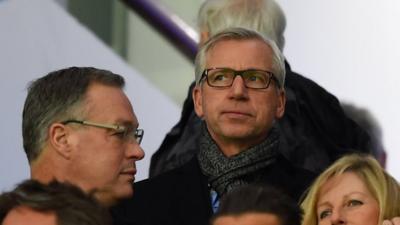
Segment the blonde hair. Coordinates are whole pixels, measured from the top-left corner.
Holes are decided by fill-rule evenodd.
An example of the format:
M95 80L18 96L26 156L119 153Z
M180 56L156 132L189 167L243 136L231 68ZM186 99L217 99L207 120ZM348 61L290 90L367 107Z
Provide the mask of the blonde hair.
M377 201L379 206L380 213L379 214L379 224L381 224L384 219L389 219L400 215L400 187L397 181L385 171L373 157L368 155L352 154L351 155L347 155L341 158L334 163L319 176L313 183L301 204L301 207L304 211L304 213L302 225L316 225L318 221L317 211L316 207L320 190L323 185L331 178L342 174L346 172L353 172L362 180L370 192Z

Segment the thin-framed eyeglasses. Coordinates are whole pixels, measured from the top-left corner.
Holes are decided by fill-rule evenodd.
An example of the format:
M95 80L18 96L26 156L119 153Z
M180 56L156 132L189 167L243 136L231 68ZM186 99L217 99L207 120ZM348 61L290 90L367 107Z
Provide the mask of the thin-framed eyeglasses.
M200 80L206 79L209 86L214 87L231 87L233 83L236 76L241 76L244 82L245 87L253 89L267 89L273 79L279 87L279 83L274 74L270 71L254 69L242 70L239 71L228 68L210 68L204 70Z
M122 140L126 141L134 139L138 144L140 144L143 138L144 134L144 130L142 129L131 129L126 126L123 125L107 124L100 123L83 120L78 120L70 119L72 120L68 120L61 122L62 124L75 123L83 125L96 127L101 128L114 130L116 133L114 134L121 135Z

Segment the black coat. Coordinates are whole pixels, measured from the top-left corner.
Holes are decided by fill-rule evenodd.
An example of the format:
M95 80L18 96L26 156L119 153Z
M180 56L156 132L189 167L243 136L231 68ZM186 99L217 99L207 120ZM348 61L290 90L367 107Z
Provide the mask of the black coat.
M181 167L153 178L138 182L134 184L134 193L133 198L125 200L112 209L112 213L115 225L207 225L212 214L210 191L206 177L202 174L196 156L187 163ZM283 156L278 156L276 161L262 170L263 176L263 180L262 185L270 185L276 187L290 196L297 200L307 187L315 176L314 174L308 171L294 167Z
M280 151L291 162L300 167L319 173L342 155L346 153L354 152L355 150L366 153L372 153L370 136L359 126L352 120L347 117L341 107L339 102L336 97L314 82L292 71L287 63L286 70L285 88L287 99L284 117L279 120L277 124L281 134L280 145ZM198 138L201 131L201 121L194 112L191 92L194 84L189 89L187 100L186 98L180 120L166 136L160 147L152 157L150 167L150 177L151 177L182 165L198 152Z

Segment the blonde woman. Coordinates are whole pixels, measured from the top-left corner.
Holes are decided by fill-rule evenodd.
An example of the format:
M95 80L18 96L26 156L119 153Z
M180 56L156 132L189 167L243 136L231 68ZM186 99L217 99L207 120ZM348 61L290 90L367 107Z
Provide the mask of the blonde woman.
M400 216L400 187L396 180L387 173L372 156L352 154L345 156L338 160L320 175L314 182L310 188L301 205L304 211L304 215L302 225L317 225L340 224L367 225L390 224L400 225L400 218L394 218Z

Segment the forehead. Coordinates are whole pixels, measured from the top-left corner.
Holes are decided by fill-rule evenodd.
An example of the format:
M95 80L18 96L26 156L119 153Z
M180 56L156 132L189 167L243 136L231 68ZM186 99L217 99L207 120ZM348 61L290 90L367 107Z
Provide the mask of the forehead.
M86 110L86 114L88 118L85 119L98 121L103 122L126 122L130 123L137 124L137 119L135 115L131 104L129 100L123 91L118 87L109 86L101 84L95 83L90 85L86 94L84 103L83 103Z
M371 196L370 192L364 182L356 173L352 172L346 172L335 176L327 180L327 182L321 187L319 197L319 202L331 197L338 197L346 195L352 193L356 192L365 194Z
M220 40L213 45L206 53L206 68L217 67L227 67L235 69L245 69L249 68L268 69L272 68L272 49L264 41L257 39L236 40L234 39L227 39L223 40Z

